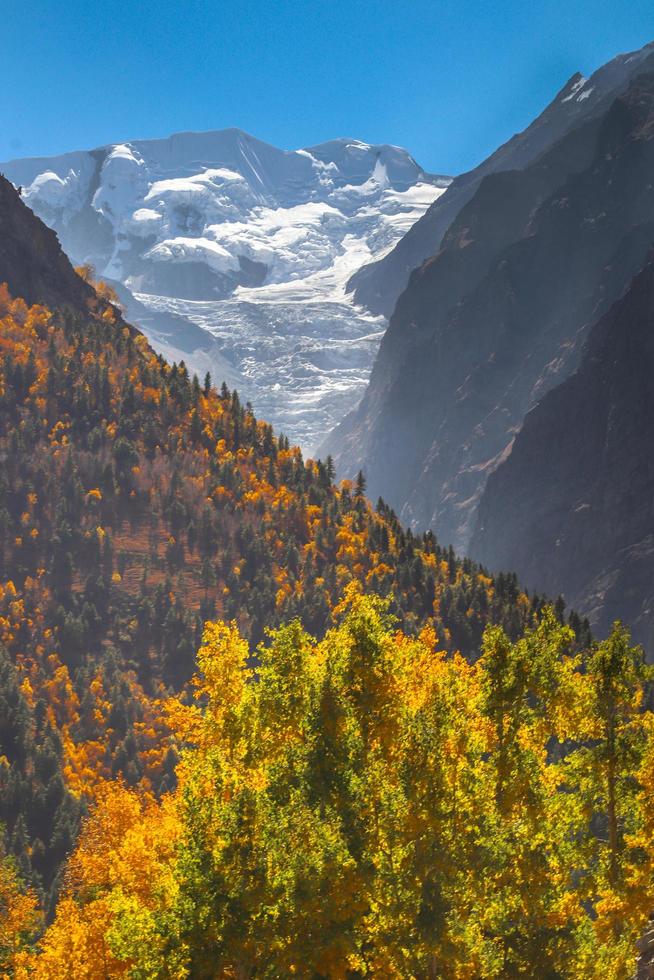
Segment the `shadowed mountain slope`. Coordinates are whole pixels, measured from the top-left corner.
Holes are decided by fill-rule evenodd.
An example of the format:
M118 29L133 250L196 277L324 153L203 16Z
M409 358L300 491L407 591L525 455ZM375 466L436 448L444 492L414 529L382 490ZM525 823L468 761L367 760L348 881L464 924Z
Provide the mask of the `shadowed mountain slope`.
M449 230L439 253L416 273L400 301L383 342L366 395L357 411L348 417L322 447L333 454L343 476L364 467L372 494L381 493L412 525L433 528L441 539L464 551L468 547L478 504L488 477L508 453L525 416L544 394L575 371L590 325L618 298L644 261L654 237L654 140L654 74L642 74L602 115L573 130L529 168L486 177Z
M550 393L529 413L507 460L490 477L479 508L477 524L470 551L493 568L510 567L532 588L562 590L569 601L587 613L600 634L606 633L615 617L625 620L652 656L654 649L654 355L654 255L626 293L593 328L579 371Z
M461 210L473 196L483 178L495 172L525 168L573 128L603 112L611 101L624 90L654 49L653 43L638 51L620 55L587 78L578 73L572 76L550 104L524 131L515 135L475 168L455 178L444 195L438 198L421 218L386 256L361 268L349 280L348 287L356 301L374 312L390 316L400 295L408 283L411 272L438 251L446 231Z

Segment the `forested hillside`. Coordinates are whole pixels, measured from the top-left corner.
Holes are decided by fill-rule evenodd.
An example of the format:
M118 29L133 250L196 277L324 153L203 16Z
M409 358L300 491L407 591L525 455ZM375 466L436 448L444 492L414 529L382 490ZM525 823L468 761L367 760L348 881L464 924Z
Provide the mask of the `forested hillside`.
M243 634L256 645L268 627L297 616L312 634L322 636L348 583L392 598L392 608L409 634L432 622L444 649L476 658L486 623L501 623L514 638L532 619L542 600L522 594L513 575L492 579L478 567L440 548L431 533L416 539L381 501L375 509L366 499L364 481L335 486L330 463L307 461L226 388L190 377L183 365L168 365L121 316L104 288L97 293L73 272L53 235L30 213L7 182L0 182L4 256L23 250L20 270L8 261L0 270L12 288L29 282L32 301L51 294L57 306L29 305L0 286L0 639L8 662L0 677L11 711L0 733L0 754L11 764L0 771L6 846L49 906L61 861L75 836L80 812L100 781L120 774L128 785L159 793L174 785L177 741L162 703L171 691L180 691L192 675L205 619L236 619ZM583 640L584 624L573 622Z

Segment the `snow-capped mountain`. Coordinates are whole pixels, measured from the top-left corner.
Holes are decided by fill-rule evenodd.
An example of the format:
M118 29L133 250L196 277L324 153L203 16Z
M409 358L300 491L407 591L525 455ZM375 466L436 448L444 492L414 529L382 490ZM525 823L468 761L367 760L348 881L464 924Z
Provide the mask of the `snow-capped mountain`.
M267 418L308 450L354 406L364 389L386 321L355 306L345 294L344 285L357 268L387 253L448 185L449 179L425 173L403 148L342 139L295 151L280 150L233 128L217 132L177 134L166 139L133 141L49 158L16 160L0 165L0 171L22 189L23 199L57 234L74 263L91 262L99 276L120 283L127 311L162 352L235 387Z

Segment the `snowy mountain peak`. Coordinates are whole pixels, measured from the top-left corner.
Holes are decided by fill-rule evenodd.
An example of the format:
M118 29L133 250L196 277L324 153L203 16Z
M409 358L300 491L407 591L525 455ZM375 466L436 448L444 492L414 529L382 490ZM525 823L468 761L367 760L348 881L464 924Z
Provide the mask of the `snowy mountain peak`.
M74 259L92 262L101 274L117 278L142 291L180 295L179 282L169 282L169 269L161 273L161 264L198 264L202 267L191 283L187 274L182 294L194 299L228 295L239 285L253 286L280 279L286 245L290 246L296 275L302 273L293 244L304 243L302 264L311 272L333 261L365 198L377 195L380 216L386 212L389 220L374 223L365 215L371 254L392 244L400 214L414 215L417 197L408 192L420 185L419 199L437 196L449 181L424 172L404 149L342 138L299 150L280 150L237 128L201 133L178 133L164 139L136 140L52 158L11 161L2 168L14 183L23 185L26 203L57 230L64 245ZM309 248L309 240L317 237L325 241Z
M357 268L387 252L448 186L450 179L427 174L404 148L340 138L297 150L281 150L235 128L207 132L182 132L163 139L132 140L50 158L19 160L0 165L0 170L22 188L26 203L55 230L74 263L90 262L101 276L125 286L129 313L164 353L237 386L259 412L309 449L352 405L366 381L384 321L354 307L343 286Z

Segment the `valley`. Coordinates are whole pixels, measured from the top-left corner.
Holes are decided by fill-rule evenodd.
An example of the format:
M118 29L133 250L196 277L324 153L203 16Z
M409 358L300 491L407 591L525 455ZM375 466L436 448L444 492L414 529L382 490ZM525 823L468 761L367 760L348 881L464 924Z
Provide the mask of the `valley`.
M654 980L654 45L624 7L618 20L582 0L563 17L544 7L476 8L473 29L460 5L305 5L157 4L85 6L44 0L37 13L10 10L0 39L12 84L0 138L0 401L0 980ZM415 145L438 173L427 170L387 135ZM237 117L266 141L236 127L209 129ZM333 130L368 136L326 139Z

